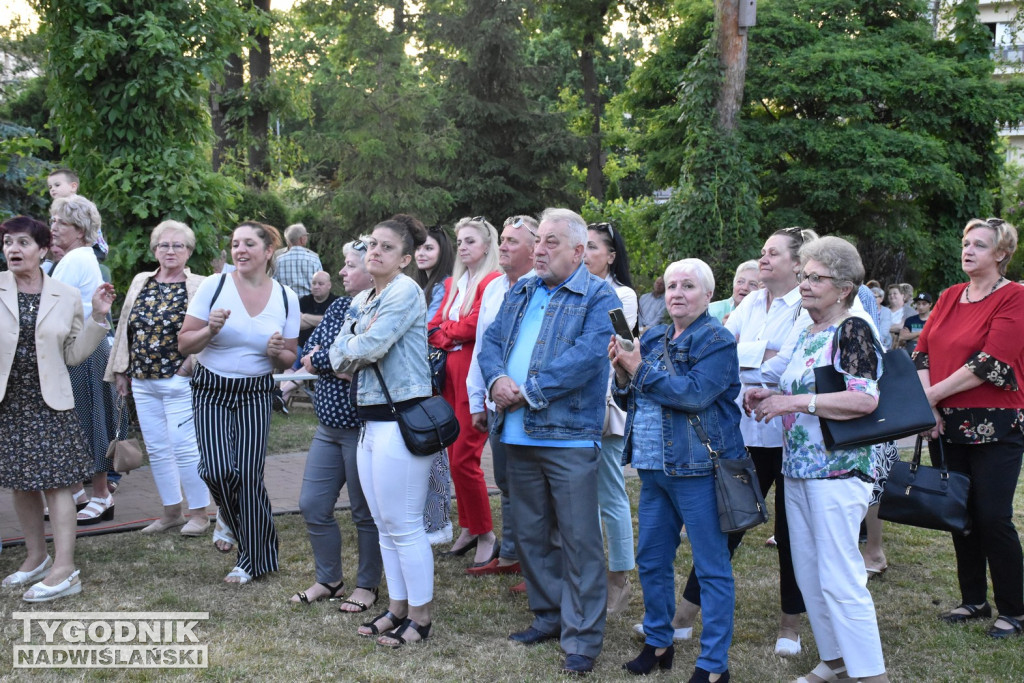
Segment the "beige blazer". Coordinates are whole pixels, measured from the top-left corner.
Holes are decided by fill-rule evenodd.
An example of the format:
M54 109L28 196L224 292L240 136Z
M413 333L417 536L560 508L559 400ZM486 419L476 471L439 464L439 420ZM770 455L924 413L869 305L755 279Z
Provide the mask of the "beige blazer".
M159 271L142 272L135 276L126 294L116 330L112 347L104 377L104 381L111 383L115 382L115 373L126 373L128 369L130 352L128 340L128 318L139 294L150 278L154 277ZM187 268L185 268L187 299L190 302L201 283L205 280L205 276L195 275Z
M91 317L83 323L83 309L79 290L57 281L44 274L40 303L35 332L37 362L42 396L47 405L56 410L69 410L75 407L70 376L66 367L79 365L89 357L104 338L109 329L96 323ZM0 271L0 401L4 397L18 342L20 325L17 291L13 273Z

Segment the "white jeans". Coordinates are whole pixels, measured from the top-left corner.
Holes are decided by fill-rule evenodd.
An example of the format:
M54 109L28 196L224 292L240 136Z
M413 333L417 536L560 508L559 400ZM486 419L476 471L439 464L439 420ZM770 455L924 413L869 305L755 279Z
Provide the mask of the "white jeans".
M866 586L867 575L858 546L859 529L868 507L872 485L856 478L819 480L785 478L785 499L795 576L801 591L821 660L843 658L850 678L854 679L884 674L885 668L873 600Z
M405 445L396 422L380 422L370 421L365 424L357 449L357 461L360 485L378 530L381 553L390 599L407 600L410 606L419 607L433 600L434 573L433 553L424 528L423 515L433 457L414 456Z
M210 504L209 490L198 474L199 453L193 417L192 396L189 378L176 375L166 379L132 379L132 388L141 429L149 457L150 465L156 486L164 507L182 503L182 486L190 509L204 508Z

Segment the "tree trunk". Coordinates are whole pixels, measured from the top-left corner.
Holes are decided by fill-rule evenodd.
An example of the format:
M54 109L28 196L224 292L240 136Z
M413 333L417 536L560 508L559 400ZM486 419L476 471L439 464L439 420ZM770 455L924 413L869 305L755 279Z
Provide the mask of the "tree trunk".
M405 31L405 26L406 14L404 8L404 0L395 0L393 3L393 22L392 33L395 35L402 35Z
M269 32L260 32L254 36L255 44L249 51L250 104L251 112L248 122L250 144L249 149L249 184L253 187L261 189L266 187L269 174L267 159L267 140L269 125L269 111L266 104L265 92L270 71L271 61L270 38ZM253 6L261 11L270 12L270 0L253 0Z
M747 41L746 28L741 34L738 26L739 0L715 0L715 23L718 29L718 38L719 60L723 71L724 77L716 106L719 128L724 132L735 131L737 118L742 104L747 56Z
M217 173L224 162L228 151L238 143L235 133L237 124L228 123L229 105L225 102L225 98L237 93L243 86L243 66L240 54L230 55L222 83L211 83L210 90L210 103L212 127L215 137L212 159L212 170Z
M602 106L599 87L597 80L595 61L595 34L589 31L584 37L580 58L580 64L583 80L584 100L592 118L591 129L587 141L588 154L587 165L586 188L588 193L599 201L603 201L604 194L601 133L601 125Z

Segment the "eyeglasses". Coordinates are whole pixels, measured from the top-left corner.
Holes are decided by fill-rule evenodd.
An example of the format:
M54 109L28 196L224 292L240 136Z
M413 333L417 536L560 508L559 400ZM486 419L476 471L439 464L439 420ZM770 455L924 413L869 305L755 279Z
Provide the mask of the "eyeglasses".
M816 273L809 273L802 272L797 275L798 282L801 283L806 280L808 281L813 285L818 285L823 279L833 280L836 278L826 275L820 275Z
M183 251L187 249L187 245L180 243L169 243L163 242L157 244L155 248L158 251Z
M599 223L592 223L587 225L587 230L604 230L608 232L610 236L614 239L615 233L612 224L607 222L601 222Z
M351 248L353 250L365 253L367 250L367 246L365 242L361 240L357 240L352 243Z
M503 227L511 227L515 229L522 227L524 227L535 237L537 236L537 232L527 223L523 216L513 216L508 218L503 222Z

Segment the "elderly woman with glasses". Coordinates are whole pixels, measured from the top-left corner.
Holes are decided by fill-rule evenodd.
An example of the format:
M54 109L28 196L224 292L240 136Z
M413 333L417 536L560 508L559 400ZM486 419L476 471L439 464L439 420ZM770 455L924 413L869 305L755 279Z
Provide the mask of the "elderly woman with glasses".
M776 389L752 388L745 393L745 408L763 422L782 416L784 450L782 464L793 567L822 662L800 681L819 683L847 677L873 683L887 680L873 600L867 588L867 574L858 546L860 522L865 518L871 496L874 468L871 446L829 450L824 444L819 419L847 420L870 414L877 406L878 382L883 370L874 325L850 312L865 272L858 251L847 241L829 236L805 243L800 250L799 293L812 322L801 333ZM818 393L813 369L830 365L845 378L845 391Z
M194 423L190 382L194 359L179 353L177 335L184 321L188 304L205 278L191 273L186 265L195 247L195 235L188 225L169 219L160 223L151 231L150 246L159 268L135 275L126 295L104 379L115 384L121 398L133 394L154 480L163 505L161 517L143 529L141 533L156 533L179 527L184 536L200 536L210 527L206 509L210 502L209 490L198 474L199 454ZM182 509L182 488L188 502L189 518L187 524Z
M1024 635L1024 565L1020 540L1012 520L1014 495L1024 452L1024 393L1019 390L1020 377L1024 377L1024 287L1005 278L1007 267L1017 247L1017 229L999 218L969 220L962 234L961 266L969 282L950 287L941 294L920 335L914 357L925 391L936 413L937 426L932 439L941 438L948 468L971 476L970 510L974 531L968 535L953 534L962 604L941 616L945 622L956 623L991 617L992 611L987 601L987 571L991 576L994 600L999 616L986 633L994 639Z
M106 456L109 442L117 437L118 418L125 423L127 415L118 415L113 388L103 380L109 357L110 345L101 342L91 356L79 365L69 368L75 400L75 408L94 459L93 496L86 504L86 494L80 489L74 493L76 505L81 509L77 517L79 525L90 525L113 519L114 505L112 494L108 492L107 475L113 464ZM79 194L56 199L51 207L52 244L65 254L52 270L53 279L76 288L80 293L84 315L91 315L93 295L103 283L103 277L93 249L102 220L95 204Z

